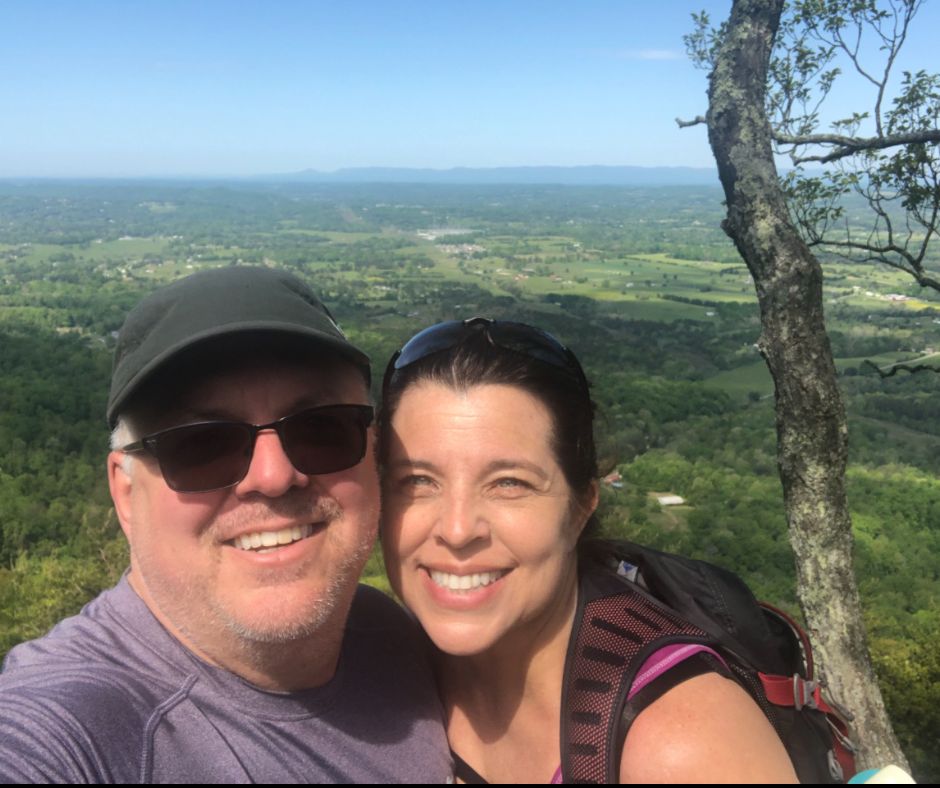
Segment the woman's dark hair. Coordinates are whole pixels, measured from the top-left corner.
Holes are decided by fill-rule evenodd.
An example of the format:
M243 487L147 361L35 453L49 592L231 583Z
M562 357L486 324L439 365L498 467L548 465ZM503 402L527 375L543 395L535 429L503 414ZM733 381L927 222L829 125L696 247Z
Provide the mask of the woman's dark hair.
M390 424L405 391L413 385L422 382L438 383L458 391L489 384L515 386L535 397L547 408L553 423L551 445L556 459L578 503L584 501L592 484L598 477L597 461L593 430L595 406L589 395L584 379L557 366L492 342L483 329L471 332L454 347L430 354L387 376L378 418L379 433L378 455L381 465L387 460ZM582 538L597 529L593 514L582 533Z

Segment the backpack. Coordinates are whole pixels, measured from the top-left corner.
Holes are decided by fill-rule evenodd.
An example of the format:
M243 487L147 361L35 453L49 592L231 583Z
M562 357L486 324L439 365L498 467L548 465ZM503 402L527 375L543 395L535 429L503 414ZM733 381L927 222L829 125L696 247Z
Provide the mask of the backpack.
M790 756L800 782L842 783L856 772L846 721L852 716L824 696L822 683L815 679L812 652L808 638L790 617L770 605L759 604L743 581L733 573L708 563L662 552L624 541L594 540L583 545L578 606L565 664L561 729L562 775L564 782L617 783L623 744L634 714L625 700L638 670L646 658L664 646L680 643L700 643L718 652L737 681L749 692L776 730Z

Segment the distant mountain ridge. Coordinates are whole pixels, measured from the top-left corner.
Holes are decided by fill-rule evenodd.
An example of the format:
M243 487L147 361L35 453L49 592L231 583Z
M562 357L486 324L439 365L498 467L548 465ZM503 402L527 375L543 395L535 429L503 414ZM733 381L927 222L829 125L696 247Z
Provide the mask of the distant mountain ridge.
M712 168L617 166L592 165L588 166L530 166L477 168L461 167L446 169L378 167L345 168L327 172L310 169L296 173L258 177L267 180L319 183L417 183L440 184L524 184L656 186L661 185L718 185L717 171Z

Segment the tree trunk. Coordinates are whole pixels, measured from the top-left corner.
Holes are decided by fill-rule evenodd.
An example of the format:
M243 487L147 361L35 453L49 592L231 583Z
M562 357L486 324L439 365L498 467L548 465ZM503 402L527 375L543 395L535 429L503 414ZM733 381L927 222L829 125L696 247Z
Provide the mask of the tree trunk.
M736 0L710 75L708 125L709 140L718 166L728 208L723 227L743 257L753 277L759 301L762 329L758 345L775 383L778 462L792 547L796 558L798 596L832 694L856 716L853 724L862 766L907 765L888 720L869 657L853 569L851 523L846 501L847 426L823 313L821 267L790 222L785 198L779 185L772 152L771 131L765 111L766 74L784 0Z

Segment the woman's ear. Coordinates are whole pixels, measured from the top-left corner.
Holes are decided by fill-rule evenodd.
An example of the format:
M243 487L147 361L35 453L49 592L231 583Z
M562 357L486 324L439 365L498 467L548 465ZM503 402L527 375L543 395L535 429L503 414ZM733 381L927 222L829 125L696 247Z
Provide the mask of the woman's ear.
M585 507L586 509L586 515L585 522L596 512L599 504L599 482L595 479L591 481L589 488Z
M599 484L597 480L592 480L588 488L580 498L577 503L577 511L574 520L577 527L577 532L576 536L579 537L587 525L591 517L595 512L599 504Z

